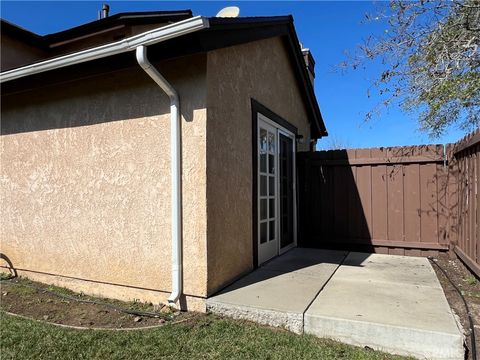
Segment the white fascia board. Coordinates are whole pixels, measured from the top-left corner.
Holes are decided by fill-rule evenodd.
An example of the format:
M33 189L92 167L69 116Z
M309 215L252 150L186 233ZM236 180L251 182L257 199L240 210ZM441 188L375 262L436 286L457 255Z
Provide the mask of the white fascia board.
M86 62L134 50L141 45L147 46L210 27L207 17L197 16L136 35L119 41L73 53L32 64L2 72L0 74L0 83L3 83L31 75Z

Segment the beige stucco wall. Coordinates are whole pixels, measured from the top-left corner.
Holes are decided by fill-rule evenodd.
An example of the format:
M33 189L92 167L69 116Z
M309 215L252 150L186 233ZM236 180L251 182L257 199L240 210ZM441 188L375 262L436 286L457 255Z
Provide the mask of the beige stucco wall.
M7 34L2 34L0 38L0 59L1 71L5 71L12 68L17 67L37 61L45 57L46 53L44 50L30 45L22 41L16 39Z
M15 268L28 270L25 274L35 279L66 286L89 293L131 300L135 298L156 303L165 301L171 288L170 177L169 100L138 67L128 70L24 93L2 97L0 185L1 253L9 258ZM206 292L206 55L200 55L162 63L159 68L178 90L181 98L182 120L184 267L184 288L188 308L200 309Z
M250 99L253 98L297 127L299 134L305 137L304 144L299 146L299 151L308 150L310 131L307 114L299 90L284 44L280 38L273 38L209 52L207 64L207 103L208 107L207 128L207 198L208 294L212 293L253 267L252 240L252 120Z

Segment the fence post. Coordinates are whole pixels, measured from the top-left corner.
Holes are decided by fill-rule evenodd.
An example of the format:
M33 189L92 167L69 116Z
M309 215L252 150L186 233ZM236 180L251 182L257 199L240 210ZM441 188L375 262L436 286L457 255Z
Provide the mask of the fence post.
M448 213L447 238L449 245L449 255L451 258L455 258L454 249L458 242L459 220L459 213L458 215L459 207L459 194L458 179L459 175L458 162L454 155L454 150L455 144L447 144L446 150L447 160L447 174L448 178L447 183L447 209Z

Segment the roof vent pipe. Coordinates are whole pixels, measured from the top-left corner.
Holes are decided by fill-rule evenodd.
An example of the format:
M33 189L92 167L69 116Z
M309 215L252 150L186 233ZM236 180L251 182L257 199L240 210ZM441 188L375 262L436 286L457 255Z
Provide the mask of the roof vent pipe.
M172 252L172 292L168 300L171 303L176 303L182 294L183 282L182 241L182 208L181 185L181 123L179 97L177 92L149 61L147 57L147 47L142 45L136 48L136 54L137 62L150 77L168 96L170 100L170 124L171 128L170 132L171 152L171 196L172 204L171 209L172 221L171 230Z
M108 4L102 4L102 10L98 12L98 19L107 18L109 16L109 12L110 8Z

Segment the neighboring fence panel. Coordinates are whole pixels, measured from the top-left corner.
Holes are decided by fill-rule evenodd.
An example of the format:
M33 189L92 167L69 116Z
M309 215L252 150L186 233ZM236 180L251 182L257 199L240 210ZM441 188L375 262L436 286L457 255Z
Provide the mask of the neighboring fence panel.
M451 150L453 156L449 168L455 179L456 185L455 192L452 191L452 198L456 198L458 205L454 214L458 222L458 233L456 238L452 242L456 254L480 277L480 197L478 185L480 174L480 129L457 143Z
M448 250L448 234L451 225L448 217L450 202L447 191L449 183L443 145L363 149L325 151L299 154L299 245L307 247L345 247L391 254L428 256L437 252Z

